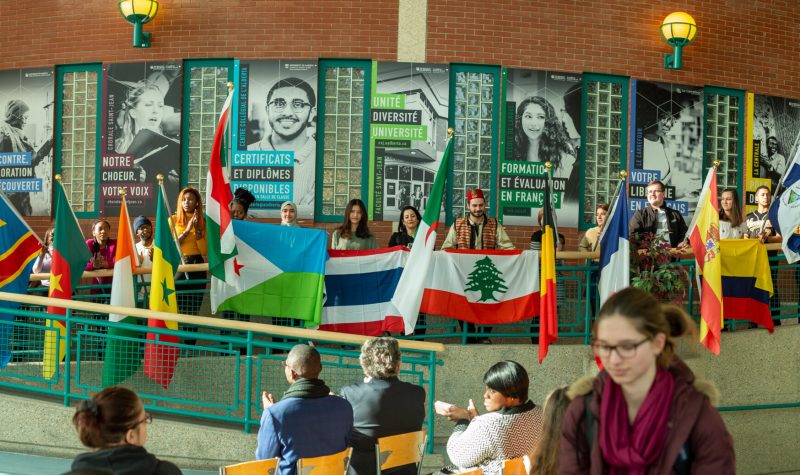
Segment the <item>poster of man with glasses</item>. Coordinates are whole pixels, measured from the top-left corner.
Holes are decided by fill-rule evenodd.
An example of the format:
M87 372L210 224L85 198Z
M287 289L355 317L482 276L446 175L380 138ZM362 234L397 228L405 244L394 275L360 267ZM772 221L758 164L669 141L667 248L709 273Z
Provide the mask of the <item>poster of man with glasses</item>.
M317 63L312 61L256 61L239 64L238 72L239 92L239 134L232 163L231 180L234 189L241 187L249 190L257 199L250 208L250 215L256 217L278 217L281 203L292 200L297 206L298 218L313 218L316 153L317 73ZM246 117L242 117L241 110L247 110Z

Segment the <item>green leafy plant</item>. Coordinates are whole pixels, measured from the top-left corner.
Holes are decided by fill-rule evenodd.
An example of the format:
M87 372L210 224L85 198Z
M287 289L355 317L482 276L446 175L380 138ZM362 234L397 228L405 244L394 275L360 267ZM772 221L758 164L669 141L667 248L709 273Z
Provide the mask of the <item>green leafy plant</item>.
M635 233L631 238L631 286L650 293L663 302L681 304L685 298L689 284L689 274L672 253L670 244L664 239L652 233Z

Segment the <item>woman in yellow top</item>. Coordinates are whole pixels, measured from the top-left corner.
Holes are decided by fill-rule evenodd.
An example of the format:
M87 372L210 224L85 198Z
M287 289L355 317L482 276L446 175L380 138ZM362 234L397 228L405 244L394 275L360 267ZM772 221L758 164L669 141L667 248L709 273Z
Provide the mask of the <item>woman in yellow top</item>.
M180 247L183 264L195 264L204 262L204 257L207 253L206 226L203 209L202 198L197 190L189 186L181 190L178 197L176 212L172 217L171 222ZM178 281L187 280L202 280L207 279L207 272L202 271L194 272L181 272L176 275L176 289L179 293L178 301L179 313L196 315L202 302L206 287L206 282L195 282L181 285ZM187 340L190 345L195 341ZM193 327L192 332L197 330Z

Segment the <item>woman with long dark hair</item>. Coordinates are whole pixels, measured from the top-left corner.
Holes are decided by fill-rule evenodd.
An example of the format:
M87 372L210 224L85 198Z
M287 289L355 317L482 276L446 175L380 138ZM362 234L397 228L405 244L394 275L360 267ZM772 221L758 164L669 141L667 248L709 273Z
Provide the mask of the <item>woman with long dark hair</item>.
M695 324L680 307L661 304L652 294L633 288L627 288L610 297L599 311L594 330L594 351L604 368L597 377L584 378L571 385L569 392L573 400L564 419L559 461L559 473L628 474L715 473L723 475L735 473L735 457L732 438L719 414L712 405L718 397L718 392L711 382L698 380L686 364L674 354L676 336L696 334Z
M368 228L366 208L362 200L356 198L349 201L345 210L343 223L333 231L331 245L331 249L336 250L354 250L375 249L378 247L375 237Z
M553 178L569 179L576 160L569 136L563 124L557 116L554 108L546 98L539 96L533 96L522 101L517 109L515 121L514 154L514 160L534 162L552 162Z
M418 210L412 206L405 206L401 211L400 218L398 222L398 230L390 236L388 247L403 246L410 248L412 247L419 224L421 221L421 216Z
M73 471L86 470L101 470L120 475L181 475L181 470L171 462L160 460L143 449L148 437L148 426L152 421L152 416L144 410L142 402L134 391L119 386L112 386L104 389L91 398L80 403L72 419L82 444L94 451L78 455L74 460L71 467Z
M202 198L199 192L190 185L179 192L175 215L170 219L180 247L183 264L195 264L204 263L204 256L207 255L206 224L204 216ZM192 272L181 272L176 275L176 290L180 292L178 300L179 313L197 315L204 296L206 286L205 282L183 283L179 281L192 280L203 280L207 278L207 271L194 271ZM197 332L197 326L187 326L186 330ZM186 344L194 344L197 340L187 339Z

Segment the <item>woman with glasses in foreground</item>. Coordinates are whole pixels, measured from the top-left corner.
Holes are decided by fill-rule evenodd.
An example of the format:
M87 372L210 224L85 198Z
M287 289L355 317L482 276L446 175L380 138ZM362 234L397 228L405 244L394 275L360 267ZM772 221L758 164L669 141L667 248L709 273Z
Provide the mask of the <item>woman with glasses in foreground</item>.
M720 416L712 406L718 398L718 392L711 382L698 380L685 363L674 354L674 337L697 334L694 323L680 307L660 304L651 294L629 287L610 297L599 311L594 331L594 351L604 367L598 376L581 379L570 387L569 394L573 399L567 411L563 424L559 462L559 473L662 474L702 473L735 474L735 457L732 439Z
M143 404L134 391L117 386L105 388L90 399L81 402L72 419L83 445L95 450L77 456L72 465L72 471L89 469L106 470L117 475L181 475L181 470L171 462L158 460L154 455L148 453L143 447L147 439L147 427L152 421L152 416L144 410Z

